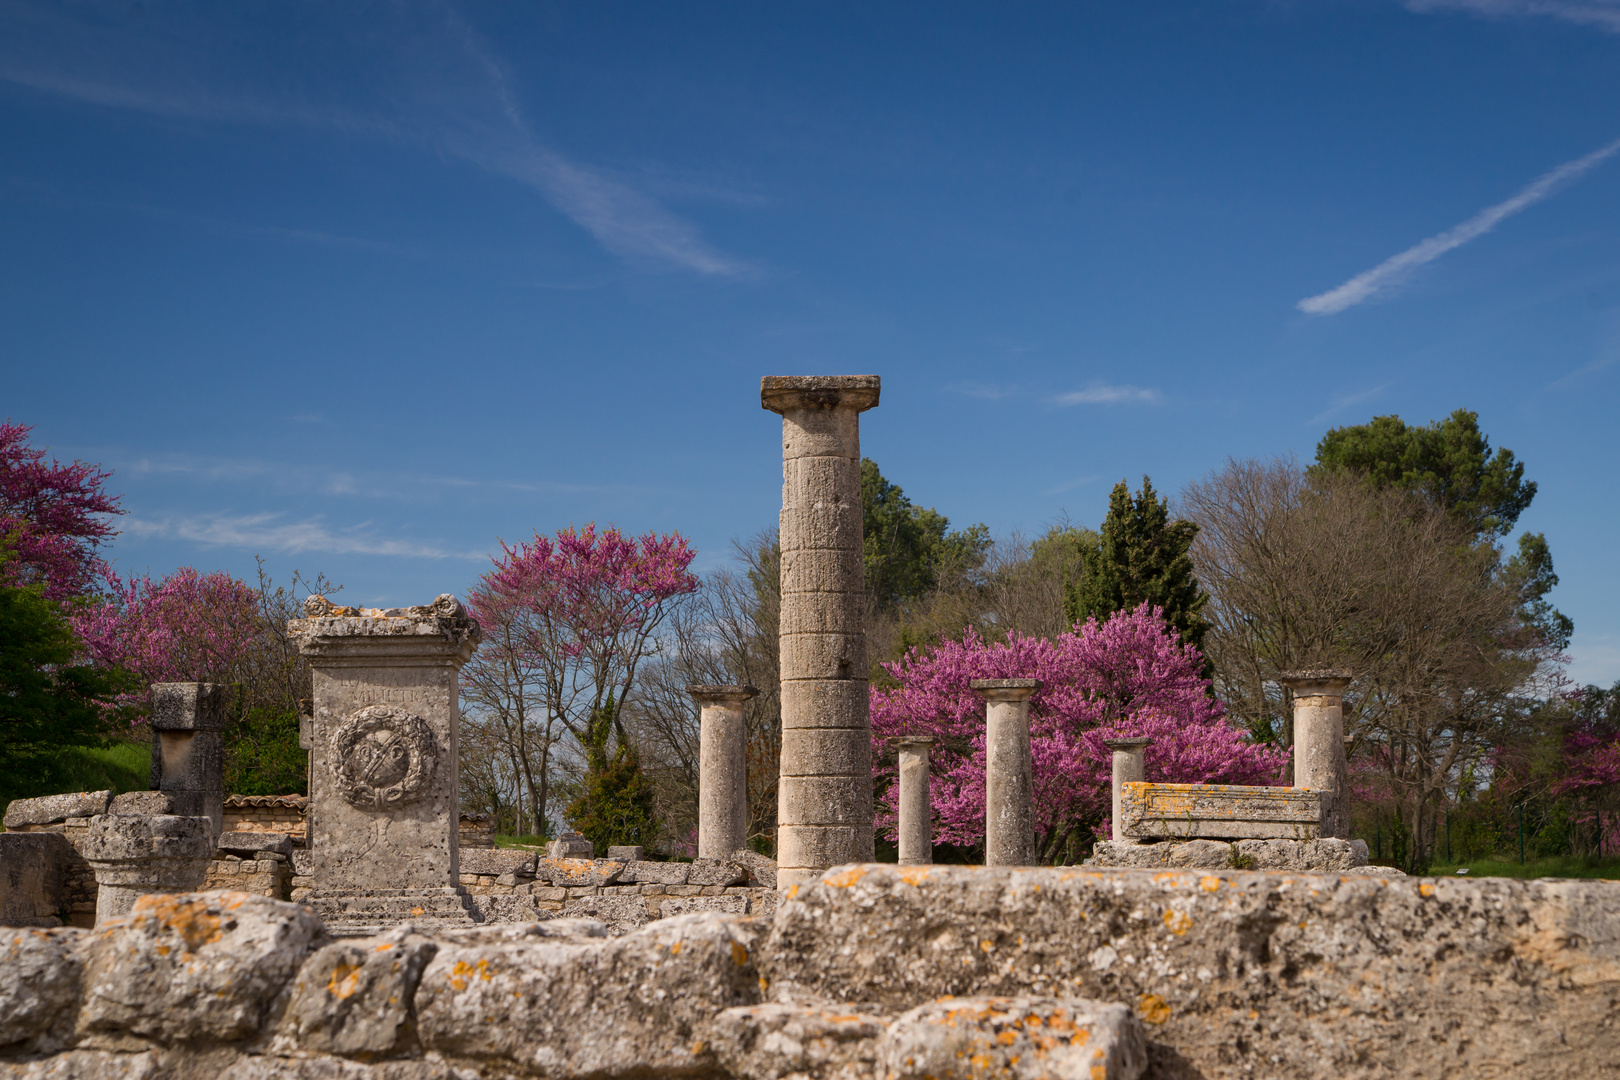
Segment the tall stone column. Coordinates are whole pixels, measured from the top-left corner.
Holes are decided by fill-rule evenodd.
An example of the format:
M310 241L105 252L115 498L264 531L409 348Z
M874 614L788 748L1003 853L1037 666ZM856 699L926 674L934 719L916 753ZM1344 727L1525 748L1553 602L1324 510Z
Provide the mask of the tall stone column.
M1135 843L1123 833L1122 784L1145 781L1145 749L1153 740L1149 737L1118 738L1104 741L1104 745L1112 752L1111 811L1111 837L1114 842Z
M698 858L722 859L747 846L746 742L743 705L760 691L750 686L691 685L687 689L700 707L700 746Z
M898 862L903 865L932 864L930 773L930 749L934 742L932 738L905 736L894 740L898 755L899 789Z
M442 595L431 605L382 610L339 608L319 596L305 602L306 618L288 622L288 631L312 666L314 683L309 827L314 887L307 900L334 933L347 936L370 933L409 921L425 928L472 924L478 918L459 880L458 807L458 673L477 645L482 633L453 596Z
M873 813L867 661L864 633L864 575L858 414L879 404L878 376L837 377L765 377L761 385L762 406L783 416L783 499L780 520L781 572L780 654L782 729L778 824L778 884L785 887L838 864L873 860Z
M1311 669L1279 673L1279 680L1292 691L1294 711L1294 786L1321 791L1322 815L1320 833L1322 837L1350 839L1350 821L1343 716L1343 695L1353 675L1345 669Z
M1032 763L1029 722L1029 699L1041 684L1035 679L974 680L969 685L987 701L986 847L985 852L986 865L1026 866L1035 864Z
M216 838L223 830L223 740L229 688L212 682L154 683L151 687L153 710L150 724L153 735L151 770L151 789L171 794L174 813L181 816L204 816L210 818Z

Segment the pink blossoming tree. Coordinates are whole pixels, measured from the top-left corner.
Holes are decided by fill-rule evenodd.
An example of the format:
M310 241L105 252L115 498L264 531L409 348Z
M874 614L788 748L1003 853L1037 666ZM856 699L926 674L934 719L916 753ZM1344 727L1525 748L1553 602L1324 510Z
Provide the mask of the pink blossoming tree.
M45 451L27 446L31 427L10 422L0 423L0 541L11 554L0 566L0 580L7 584L41 585L47 599L61 602L94 590L104 565L96 549L115 532L106 517L121 513L116 496L107 495L102 488L111 474L95 466L77 461L69 465L45 460Z
M1043 684L1030 701L1037 838L1047 861L1074 855L1086 832L1107 823L1112 755L1103 745L1104 739L1149 735L1154 741L1145 754L1148 779L1172 782L1278 784L1288 752L1252 742L1226 719L1224 706L1210 695L1200 652L1167 626L1159 609L1145 605L1100 624L1093 618L1055 641L1012 634L1004 644L985 644L971 628L961 641L945 641L927 653L916 650L886 668L900 685L871 691L874 761L885 762L888 739L904 734L934 737L931 791L935 842L967 846L983 843L985 808L985 703L969 684L977 678L1037 678ZM897 797L891 764L878 765L878 780L890 784L882 802L885 824L892 833Z

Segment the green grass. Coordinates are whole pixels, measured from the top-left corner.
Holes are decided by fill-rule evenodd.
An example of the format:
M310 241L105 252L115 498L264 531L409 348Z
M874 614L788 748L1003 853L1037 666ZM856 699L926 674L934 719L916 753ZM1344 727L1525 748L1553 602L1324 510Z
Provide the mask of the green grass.
M111 790L115 793L149 789L151 746L145 742L116 742L106 747L62 746L47 756L42 755L25 762L13 774L0 779L0 806L12 799L81 791Z
M1431 867L1428 876L1454 876L1459 868L1468 867L1470 877L1557 878L1620 879L1620 856L1567 856L1529 860L1522 864L1515 859L1486 859L1454 864L1436 864Z

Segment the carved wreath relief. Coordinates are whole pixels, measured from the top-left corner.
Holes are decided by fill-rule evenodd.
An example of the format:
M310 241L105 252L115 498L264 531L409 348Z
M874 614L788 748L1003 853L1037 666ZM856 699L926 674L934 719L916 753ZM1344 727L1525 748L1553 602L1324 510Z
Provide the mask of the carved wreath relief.
M425 720L400 708L374 704L351 713L336 730L333 742L332 769L343 798L354 807L370 810L387 810L415 802L431 787L441 754L436 737Z

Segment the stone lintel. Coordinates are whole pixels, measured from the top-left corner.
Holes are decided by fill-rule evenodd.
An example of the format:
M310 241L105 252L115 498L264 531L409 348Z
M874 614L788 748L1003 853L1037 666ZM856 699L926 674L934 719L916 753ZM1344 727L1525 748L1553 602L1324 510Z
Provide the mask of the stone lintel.
M844 408L864 411L878 405L880 391L880 377L875 375L854 376L768 376L761 379L761 408L778 413L801 409L823 409Z
M1103 739L1103 745L1111 751L1122 752L1129 752L1144 748L1153 742L1152 737L1128 737L1130 738Z
M1032 679L980 679L970 681L970 687L977 692L987 701L998 701L1017 702L1026 700L1042 686L1040 680Z
M153 709L150 721L151 729L157 731L222 731L225 726L229 688L220 684L199 682L151 683L151 692Z
M687 691L700 705L723 704L731 704L740 705L761 693L757 687L745 685L693 684L688 686Z
M1283 671L1278 673L1278 682L1290 689L1296 697L1325 696L1341 697L1354 676L1350 669L1320 668Z
M1122 833L1127 838L1286 839L1315 839L1320 835L1321 793L1310 789L1276 787L1128 782L1121 785Z

